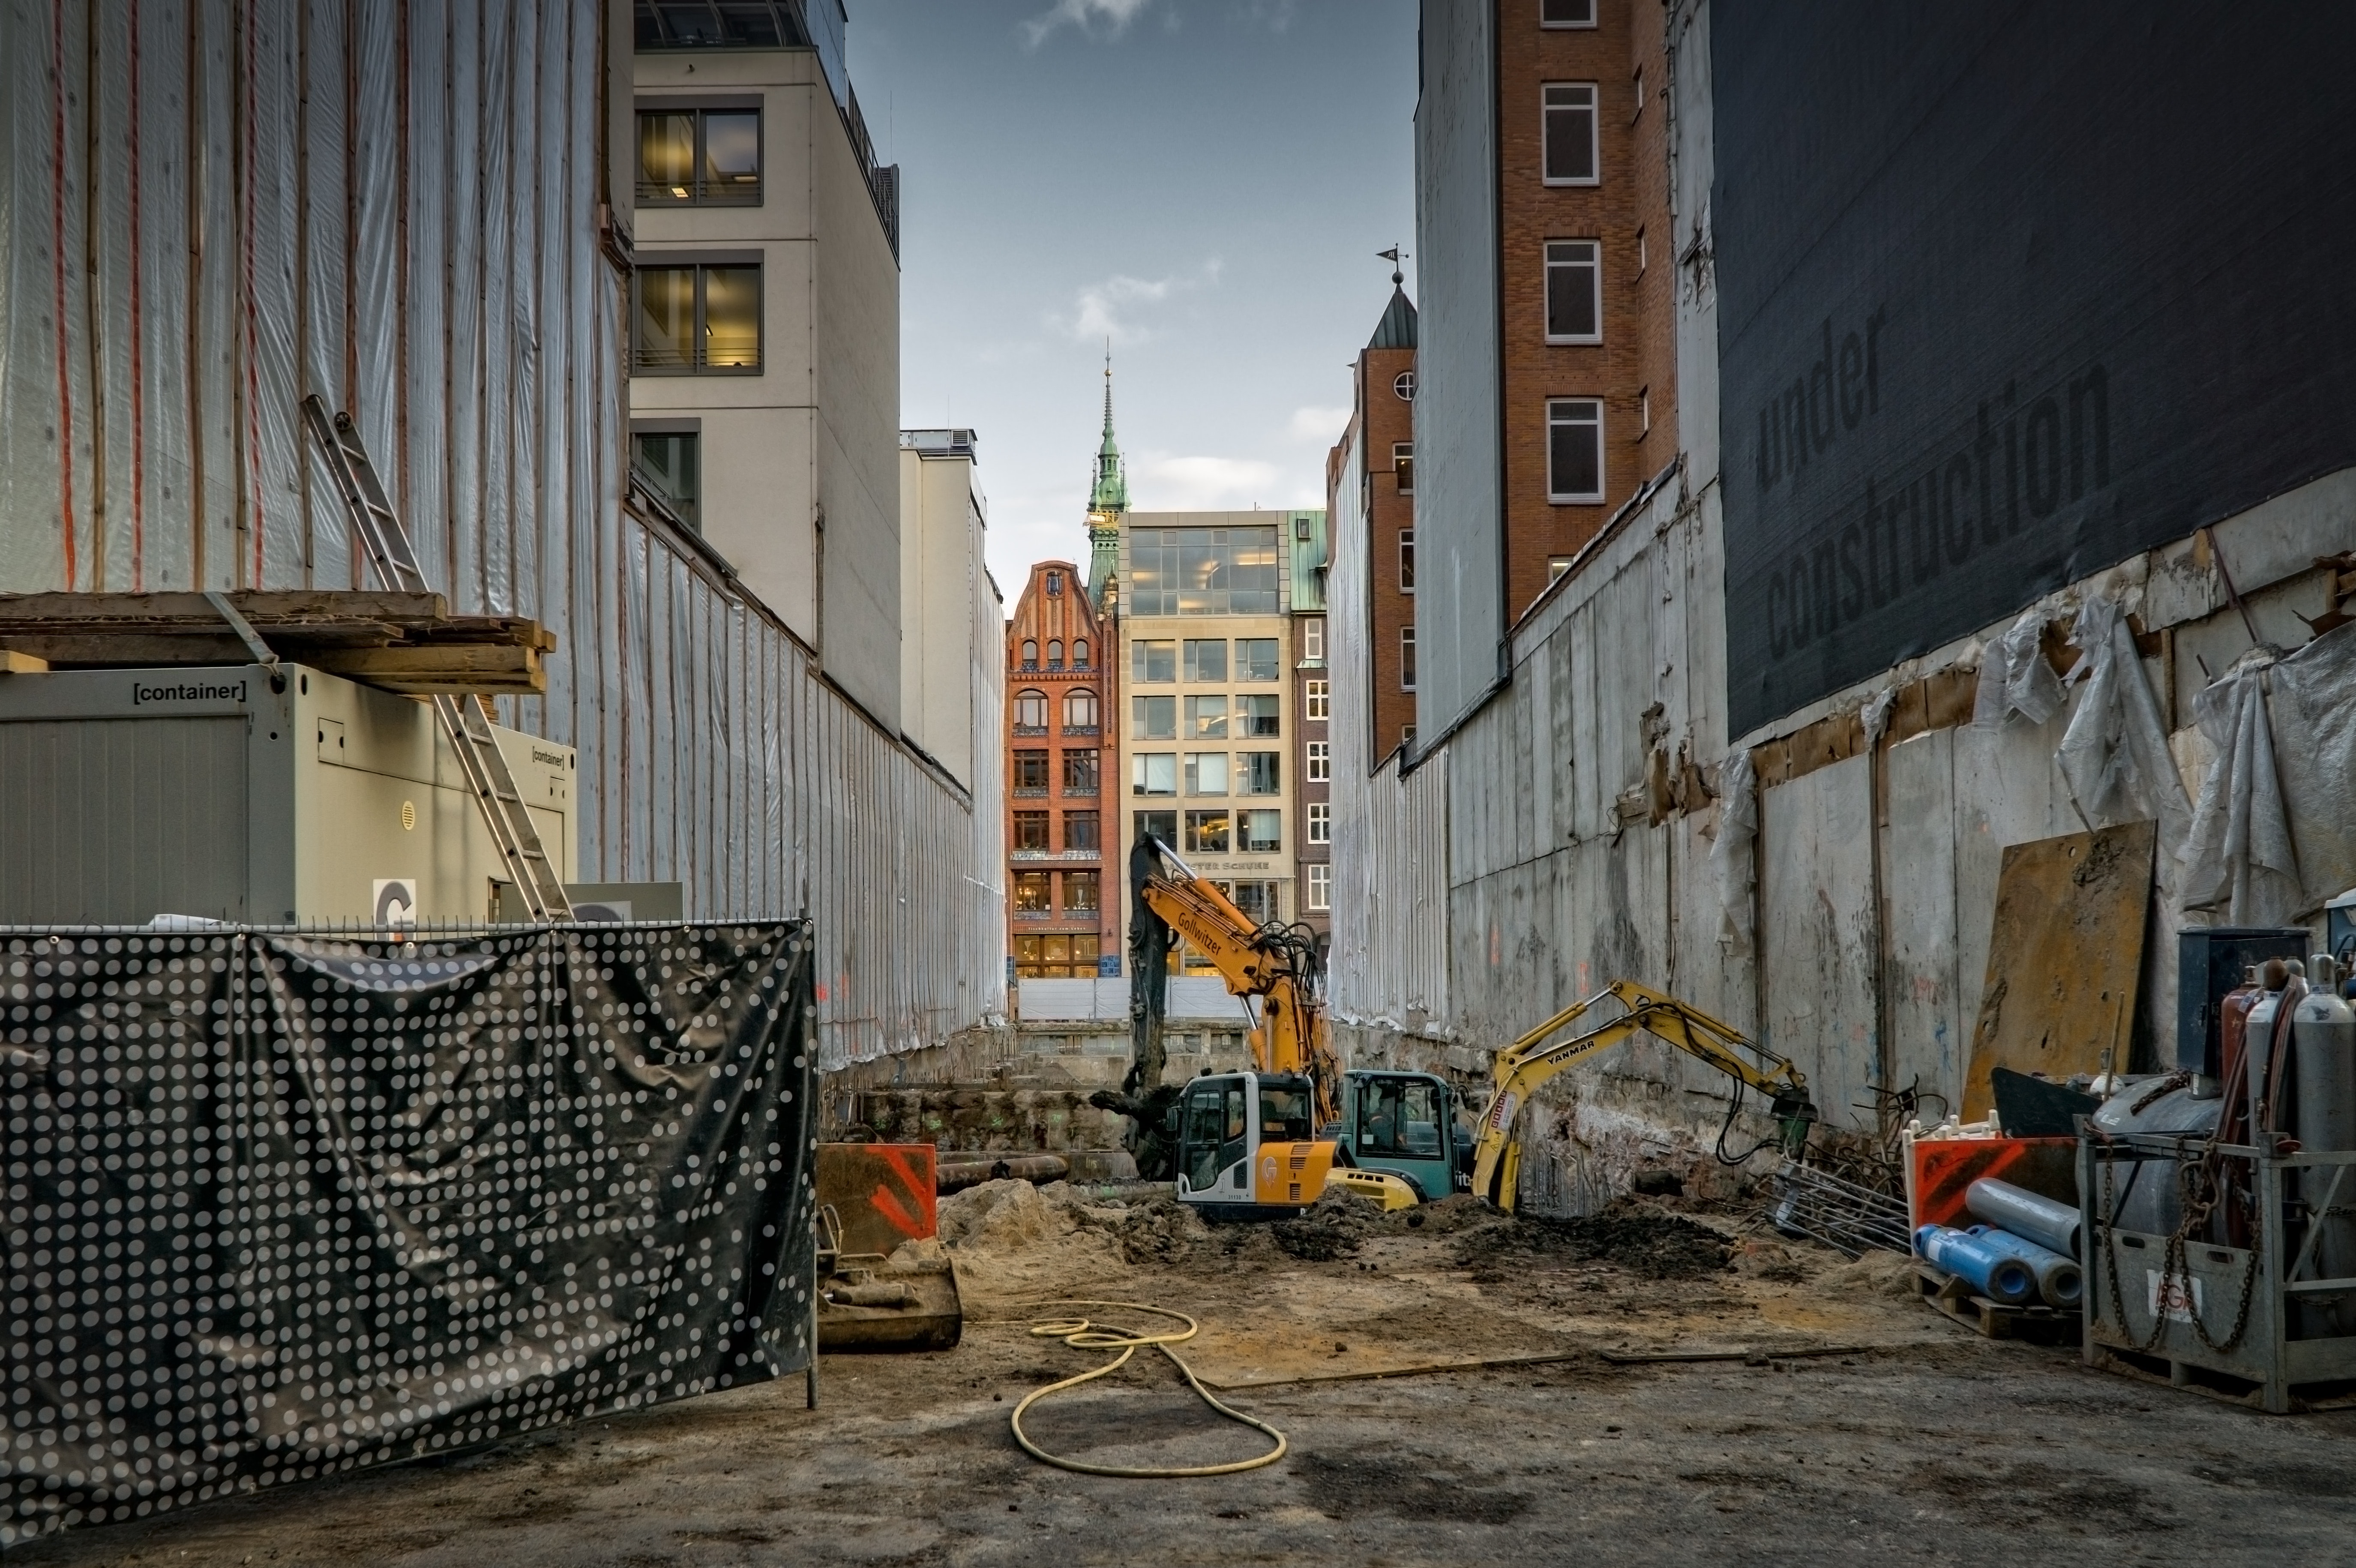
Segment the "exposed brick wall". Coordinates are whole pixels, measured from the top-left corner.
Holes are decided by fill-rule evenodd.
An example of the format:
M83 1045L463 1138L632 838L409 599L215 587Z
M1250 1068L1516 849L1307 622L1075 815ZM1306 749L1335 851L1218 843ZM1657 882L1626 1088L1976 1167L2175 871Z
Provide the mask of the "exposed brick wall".
M1404 728L1415 722L1415 695L1401 687L1400 628L1414 625L1415 599L1400 588L1400 532L1415 527L1413 496L1400 494L1391 468L1394 444L1412 442L1412 405L1396 396L1392 386L1398 375L1416 369L1414 349L1367 349L1361 354L1358 377L1356 424L1366 433L1365 461L1369 478L1367 561L1374 690L1370 761L1379 761L1398 746Z
M1021 810L1050 812L1050 850L1064 850L1065 815L1073 811L1098 811L1101 844L1119 843L1119 825L1107 803L1116 759L1108 673L1114 652L1087 596L1085 575L1071 562L1034 564L1007 628L1006 843L1014 845L1014 814ZM1102 954L1118 954L1118 856L1102 850L1091 860L1009 861L1007 886L1011 954L1019 951L1019 939L1028 936L1097 933ZM1014 909L1014 875L1024 870L1052 874L1053 918L1022 919ZM1098 793L1088 797L1067 796L1063 786L1062 754L1093 748L1098 755ZM1098 871L1100 909L1096 917L1064 915L1063 876L1070 871ZM1044 797L1015 797L1014 751L1033 749L1048 752L1048 793ZM1064 733L1065 703L1071 692L1085 688L1096 693L1100 723L1096 736L1068 736ZM1014 735L1020 693L1042 691L1048 699L1046 736ZM1065 650L1064 670L1048 669L1050 642L1060 640ZM1076 646L1083 639L1090 644L1088 669L1074 668ZM1036 668L1027 669L1022 654L1025 641L1036 643ZM1061 593L1046 592L1048 575L1061 574Z
M1644 0L1598 0L1598 27L1585 29L1541 28L1538 0L1500 0L1500 219L1508 609L1517 617L1548 585L1548 558L1571 556L1676 452L1673 238L1668 230L1663 7ZM1597 504L1554 505L1547 500L1547 399L1601 396L1604 404L1604 499ZM1544 243L1571 239L1594 239L1601 244L1602 342L1594 346L1546 343ZM1542 182L1542 86L1589 81L1597 87L1600 184L1590 187L1547 187ZM1644 102L1638 108L1636 81L1640 70ZM1639 269L1640 231L1645 264Z

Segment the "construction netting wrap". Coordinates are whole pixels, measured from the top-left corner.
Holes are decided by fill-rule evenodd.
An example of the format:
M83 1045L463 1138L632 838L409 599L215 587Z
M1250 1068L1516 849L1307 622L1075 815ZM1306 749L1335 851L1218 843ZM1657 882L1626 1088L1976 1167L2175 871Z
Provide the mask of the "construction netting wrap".
M5 1116L5 1275L0 1285L5 1449L0 1453L0 1547L67 1526L124 1520L256 1487L476 1445L592 1414L680 1398L804 1368L811 1352L810 1158L815 1133L810 940L803 922L748 925L556 927L373 940L287 930L11 932L0 937L0 1116Z
M300 434L305 393L350 413L411 532L426 578L457 612L532 616L556 635L545 695L500 700L502 721L580 748L579 855L587 881L682 881L698 918L818 917L820 1049L831 1065L923 1046L1003 1010L1003 868L998 820L827 684L811 650L680 531L627 510L626 188L609 188L609 110L631 98L628 28L609 38L601 0L424 0L382 6L337 1L0 0L0 591L366 588L337 491ZM975 713L976 748L994 760L1001 746L994 709Z

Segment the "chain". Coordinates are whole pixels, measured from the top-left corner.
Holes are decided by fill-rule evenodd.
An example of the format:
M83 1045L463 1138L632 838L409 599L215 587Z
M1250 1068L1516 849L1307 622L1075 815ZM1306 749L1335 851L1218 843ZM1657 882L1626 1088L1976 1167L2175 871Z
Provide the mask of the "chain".
M2164 1251L2160 1296L2164 1302L2170 1281L2182 1283L2186 1317L2202 1344L2222 1355L2238 1345L2247 1330L2254 1299L2264 1224L2249 1250L2233 1326L2222 1340L2212 1337L2202 1319L2193 1291L2187 1253L2187 1240L2195 1230L2203 1227L2226 1194L2217 1176L2217 1145L2212 1135L2197 1161L2183 1159L2183 1140L2179 1139L2177 1160L2180 1219ZM2128 1335L2124 1293L2120 1286L2116 1248L2114 1243L2115 1155L2104 1158L2104 1213L2098 1235L2104 1251L2106 1278L2120 1335ZM2156 1303L2150 1334L2135 1347L2138 1353L2150 1354L2164 1337L2168 1313ZM2101 1134L2101 1144L2112 1146L2114 1139Z

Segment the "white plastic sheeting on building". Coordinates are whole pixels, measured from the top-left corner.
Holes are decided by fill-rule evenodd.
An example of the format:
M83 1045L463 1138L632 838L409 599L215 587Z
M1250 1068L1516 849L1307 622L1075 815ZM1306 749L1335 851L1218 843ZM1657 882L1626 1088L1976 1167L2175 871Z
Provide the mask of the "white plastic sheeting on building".
M1020 982L1015 1012L1024 1023L1090 1021L1117 1024L1125 1035L1130 1026L1130 983L1126 978L1029 979ZM1172 976L1168 985L1164 1017L1173 1022L1249 1025L1253 1020L1245 1002L1227 992L1221 979L1200 976Z
M791 637L680 535L626 510L625 278L599 249L610 47L626 93L627 39L605 39L598 0L425 0L395 8L324 0L141 0L135 5L5 0L0 25L0 589L350 588L363 585L339 503L297 433L304 392L350 411L408 522L427 575L460 610L529 614L557 634L546 696L505 701L507 721L582 748L581 864L597 880L681 879L698 918L810 914L818 924L821 1060L827 1066L926 1044L1003 1009L1003 916L993 804L982 809L840 696ZM996 714L976 712L981 749L996 754Z

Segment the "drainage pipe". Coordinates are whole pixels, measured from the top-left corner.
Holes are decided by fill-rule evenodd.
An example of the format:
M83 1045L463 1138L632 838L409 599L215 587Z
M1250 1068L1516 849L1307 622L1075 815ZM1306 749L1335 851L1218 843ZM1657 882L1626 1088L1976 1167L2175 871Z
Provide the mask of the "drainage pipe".
M1916 1251L1933 1265L1960 1278L1990 1301L2008 1305L2026 1305L2039 1294L2037 1278L2028 1263L1987 1243L1980 1236L1929 1223L1915 1232Z
M2007 1231L2065 1256L2080 1257L2080 1211L2076 1206L2064 1203L1996 1178L1980 1178L1971 1183L1965 1192L1965 1205L1971 1215L1992 1228Z

